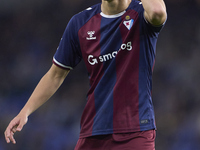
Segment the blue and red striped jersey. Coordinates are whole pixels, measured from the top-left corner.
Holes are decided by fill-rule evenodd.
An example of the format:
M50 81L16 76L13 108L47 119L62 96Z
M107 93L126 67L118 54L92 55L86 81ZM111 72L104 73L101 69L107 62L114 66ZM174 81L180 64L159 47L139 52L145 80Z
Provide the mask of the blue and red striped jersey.
M106 15L101 12L101 4L95 5L73 16L67 26L53 59L54 64L65 69L73 69L83 58L89 75L90 84L90 88L87 95L87 102L82 115L80 137L86 137L90 136L117 133L124 133L148 130L156 128L155 121L153 104L152 103L152 74L154 63L157 38L159 33L163 26L155 27L148 23L144 17L144 9L141 2L133 0L126 10L116 15Z

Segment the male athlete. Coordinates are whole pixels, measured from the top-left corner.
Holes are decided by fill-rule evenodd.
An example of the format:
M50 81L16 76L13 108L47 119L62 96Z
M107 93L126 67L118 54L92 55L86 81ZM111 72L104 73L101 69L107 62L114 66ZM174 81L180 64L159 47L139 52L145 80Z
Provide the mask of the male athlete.
M159 32L162 28L167 18L165 5L163 0L143 0L139 1L133 0L102 0L102 4L97 4L72 17L66 28L57 50L53 58L53 65L40 81L26 104L20 112L9 124L5 132L5 138L7 142L17 143L13 136L16 131L21 131L23 127L27 122L28 116L49 99L56 91L63 82L68 73L83 59L87 68L89 74L90 86L87 97L87 103L83 112L81 120L81 126L80 137L74 150L155 150L155 123L154 112L151 93L152 87L152 72L154 64L156 44Z

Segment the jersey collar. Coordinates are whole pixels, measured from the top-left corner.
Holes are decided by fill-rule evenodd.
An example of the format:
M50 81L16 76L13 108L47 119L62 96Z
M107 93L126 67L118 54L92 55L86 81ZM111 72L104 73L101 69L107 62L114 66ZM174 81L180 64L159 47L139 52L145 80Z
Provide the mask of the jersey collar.
M107 18L116 18L121 16L127 11L125 10L117 14L113 15L107 15L102 12L100 14L102 17Z

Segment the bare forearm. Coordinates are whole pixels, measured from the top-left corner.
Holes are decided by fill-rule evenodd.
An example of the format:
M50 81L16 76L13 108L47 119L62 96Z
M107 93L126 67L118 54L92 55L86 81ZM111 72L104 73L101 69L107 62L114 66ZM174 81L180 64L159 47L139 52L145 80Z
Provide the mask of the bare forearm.
M145 17L148 21L154 25L159 25L165 22L167 14L166 13L166 8L165 4L163 0L141 0L143 6L145 11L144 13Z
M26 104L23 108L20 113L22 113L27 116L28 116L33 112L47 101L57 90L63 82L68 72L65 72L67 73L62 75L64 76L58 76L53 73L52 72L51 67L50 71L47 72L40 81L33 92Z
M21 113L25 113L28 116L43 104L54 94L58 87L58 84L56 87L56 85L54 86L50 85L49 79L48 75L45 75L40 81L37 86L33 92L31 96L24 107L21 111Z
M34 111L47 101L56 91L60 86L69 72L69 70L64 70L58 67L53 64L49 71L48 71L40 81L36 87L34 91L29 99L23 108L20 112L9 124L4 133L5 135L6 142L9 143L11 142L15 144L16 142L13 135L17 131L21 131L23 127L27 122L28 120L28 116Z

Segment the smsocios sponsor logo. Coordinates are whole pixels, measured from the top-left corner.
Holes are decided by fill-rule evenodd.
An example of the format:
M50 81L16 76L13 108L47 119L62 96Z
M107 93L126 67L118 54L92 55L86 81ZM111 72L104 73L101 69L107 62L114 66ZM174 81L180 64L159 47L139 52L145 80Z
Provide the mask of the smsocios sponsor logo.
M132 49L132 44L133 43L129 42L125 44L122 44L119 50L117 51L113 51L112 53L104 54L106 55L101 55L98 57L94 57L93 55L89 55L88 58L88 62L92 65L93 65L104 62L108 61L116 57L117 53L122 50L124 50L131 51Z

